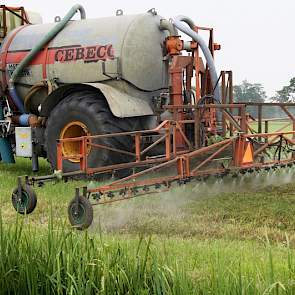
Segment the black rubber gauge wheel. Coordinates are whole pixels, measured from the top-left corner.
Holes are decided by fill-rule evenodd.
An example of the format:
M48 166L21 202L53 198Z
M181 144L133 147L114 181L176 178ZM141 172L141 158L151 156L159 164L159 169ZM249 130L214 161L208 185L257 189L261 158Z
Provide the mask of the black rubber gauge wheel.
M18 188L15 188L12 194L12 204L16 211L21 214L29 214L33 212L36 207L37 203L37 199L36 194L32 188L27 185L21 188L21 196L18 196Z
M89 200L83 196L79 196L77 201L76 197L69 203L68 210L68 217L71 225L77 229L79 230L83 230L88 228L92 223L93 219L93 208Z

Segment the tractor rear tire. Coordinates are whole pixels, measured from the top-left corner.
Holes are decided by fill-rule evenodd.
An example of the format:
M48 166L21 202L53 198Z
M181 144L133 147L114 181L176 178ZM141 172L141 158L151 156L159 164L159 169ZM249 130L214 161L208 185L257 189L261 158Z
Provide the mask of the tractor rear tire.
M85 135L93 135L132 131L141 129L140 118L120 118L116 117L112 114L106 100L100 92L85 91L70 94L64 99L53 109L47 122L47 126L45 132L45 138L47 157L54 171L57 167L57 139L63 138L84 136ZM114 164L131 161L130 157L120 153L104 149L92 147L88 152L88 167L94 168ZM129 136L123 137L112 137L101 139L95 139L94 143L108 146L113 148L131 151L134 149L134 140ZM80 164L78 159L63 160L63 172L70 172L80 170ZM79 146L64 145L63 146L63 152L72 155L74 151L77 155L79 152Z

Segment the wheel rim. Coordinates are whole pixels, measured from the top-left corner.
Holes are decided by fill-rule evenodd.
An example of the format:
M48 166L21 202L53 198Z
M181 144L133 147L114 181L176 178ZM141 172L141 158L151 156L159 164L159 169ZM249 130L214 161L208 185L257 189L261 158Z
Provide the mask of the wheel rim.
M86 210L84 206L80 203L78 204L78 208L76 203L75 203L73 204L72 204L70 212L72 219L74 223L74 225L82 225L84 223L86 214Z
M81 122L77 121L73 121L75 122L71 122L65 126L62 130L60 134L60 139L74 138L78 137L87 136L91 135L86 125ZM73 158L71 158L67 159L71 162L76 163L80 162L80 158L79 160L78 156L80 153L80 141L74 142L68 141L70 142L64 142L62 145L62 155L68 157L73 156ZM87 154L91 153L90 152L91 147L90 146L87 150Z
M22 191L21 197L19 200L17 197L16 201L16 205L17 211L24 212L25 212L28 207L29 201L29 195L26 191Z

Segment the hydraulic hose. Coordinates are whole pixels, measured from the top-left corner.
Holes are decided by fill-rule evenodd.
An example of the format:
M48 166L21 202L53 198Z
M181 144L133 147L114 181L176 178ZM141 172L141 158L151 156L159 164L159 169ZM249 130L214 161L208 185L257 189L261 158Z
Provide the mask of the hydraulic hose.
M11 77L8 84L9 93L18 109L20 112L25 113L24 103L17 93L15 86L15 81L19 75L23 70L35 57L44 46L49 42L61 31L62 31L67 24L76 13L79 10L82 19L86 19L86 14L84 9L81 5L77 4L72 7L63 19L52 28L49 33L36 44L27 55L16 68Z
M188 17L180 15L173 19L172 18L172 23L173 23L175 27L192 38L192 39L198 43L204 55L208 65L211 79L212 87L214 90L214 98L218 101L220 101L220 91L218 85L218 77L213 58L211 53L207 45L201 36L196 32L194 30L195 25L193 21ZM185 22L188 26L184 25Z
M173 24L169 21L165 19L161 19L160 22L159 29L161 30L165 30L169 31L170 36L177 36L178 34L177 30Z

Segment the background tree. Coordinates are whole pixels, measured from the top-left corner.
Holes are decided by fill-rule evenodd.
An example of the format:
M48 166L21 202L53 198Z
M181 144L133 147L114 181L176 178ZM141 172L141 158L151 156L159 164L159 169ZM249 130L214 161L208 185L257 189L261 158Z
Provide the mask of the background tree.
M237 102L264 102L267 98L266 94L262 85L258 83L253 83L255 84L250 83L246 80L244 80L241 85L236 85L233 87L234 95L234 101Z
M242 84L233 86L234 101L237 102L253 102L264 103L267 98L267 96L263 86L261 84L257 83L250 83L246 80L245 80L241 82L243 83ZM249 106L248 108L247 106L247 111L251 116L256 117L257 117L257 107L253 106Z
M295 102L295 77L294 77L290 80L289 85L285 86L280 90L276 92L276 95L271 99L274 101L286 103L288 102L293 103Z

